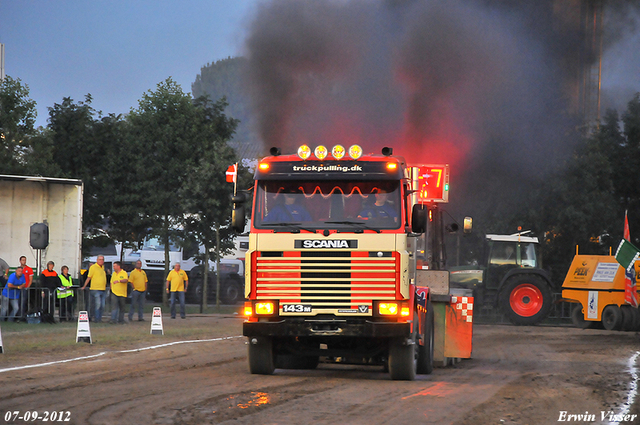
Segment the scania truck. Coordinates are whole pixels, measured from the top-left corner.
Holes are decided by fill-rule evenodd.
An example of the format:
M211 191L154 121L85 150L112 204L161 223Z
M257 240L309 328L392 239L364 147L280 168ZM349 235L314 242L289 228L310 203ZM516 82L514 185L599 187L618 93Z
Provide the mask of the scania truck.
M430 373L435 365L447 365L452 359L471 357L473 299L465 294L450 294L448 272L438 265L434 251L441 241L438 203L448 200L448 166L408 165L403 157L393 155L392 148L383 148L381 154L364 154L360 145L310 148L303 144L296 154L282 155L279 148L271 148L271 155L261 160L256 168L249 247L245 260L245 318L243 333L248 339L248 361L251 374L272 374L276 368L314 369L321 360L384 366L392 379L413 380L417 373ZM233 227L244 229L244 195L239 194L234 197Z

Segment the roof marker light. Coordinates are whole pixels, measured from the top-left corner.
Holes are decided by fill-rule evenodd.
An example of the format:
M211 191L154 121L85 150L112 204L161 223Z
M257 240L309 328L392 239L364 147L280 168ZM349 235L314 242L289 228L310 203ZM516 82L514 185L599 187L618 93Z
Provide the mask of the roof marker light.
M301 159L305 160L309 158L311 154L311 150L306 144L301 146L298 149L298 155Z
M314 153L317 159L322 160L323 160L327 157L328 153L328 152L327 148L323 145L320 145L316 147Z
M266 171L270 168L270 164L268 163L260 163L259 165L259 169L262 171Z
M359 145L355 144L349 147L349 156L353 159L357 159L361 157L362 155L362 149Z
M345 155L346 152L344 147L343 146L338 144L339 145L335 145L332 149L332 156L336 159L342 159Z
M386 166L389 171L397 170L398 164L394 162L388 162Z

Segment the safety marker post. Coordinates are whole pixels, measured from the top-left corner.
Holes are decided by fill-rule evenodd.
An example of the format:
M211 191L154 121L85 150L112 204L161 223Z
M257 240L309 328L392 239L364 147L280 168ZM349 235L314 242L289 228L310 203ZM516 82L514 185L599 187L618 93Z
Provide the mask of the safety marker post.
M77 331L76 338L76 343L81 342L87 342L92 344L92 341L90 329L88 311L80 311L78 317Z
M2 342L1 327L0 330L0 354L3 354L4 352L3 344Z
M154 307L153 310L151 325L151 329L150 334L159 335L164 335L163 329L162 318L161 307Z

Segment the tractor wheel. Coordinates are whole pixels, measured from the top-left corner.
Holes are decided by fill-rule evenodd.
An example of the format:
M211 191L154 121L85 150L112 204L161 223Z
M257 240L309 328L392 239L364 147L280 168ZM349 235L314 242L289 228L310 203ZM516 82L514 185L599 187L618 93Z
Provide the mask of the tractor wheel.
M635 317L634 312L635 308L634 308L629 305L624 305L620 307L622 314L622 321L621 330L626 332L633 331L635 327Z
M572 321L575 327L582 329L587 329L592 328L595 322L593 321L588 321L584 319L583 307L580 303L573 308L571 315Z
M602 314L602 324L606 330L620 330L622 325L622 313L620 309L617 305L608 305L603 309Z
M411 381L415 380L417 369L418 346L417 341L414 340L412 344L408 344L401 340L390 340L388 361L391 380L407 380Z
M269 375L273 374L275 368L274 359L275 359L272 339L268 337L249 337L248 352L248 360L250 373L255 374Z
M314 369L318 367L319 361L319 356L300 356L285 354L277 355L275 364L276 368L287 369Z
M422 323L422 338L425 345L418 345L418 355L417 374L431 374L434 366L433 362L434 356L434 313L432 305L430 301L427 302L427 313L421 313Z
M547 317L552 305L552 295L551 290L546 281L539 276L534 274L519 274L507 280L500 293L500 305L511 322L516 325L535 325Z

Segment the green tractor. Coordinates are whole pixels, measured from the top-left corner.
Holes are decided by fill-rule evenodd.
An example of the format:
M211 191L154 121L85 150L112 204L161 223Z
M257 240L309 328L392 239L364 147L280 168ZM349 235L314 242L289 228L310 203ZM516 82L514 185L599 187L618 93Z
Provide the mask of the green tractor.
M482 265L449 267L451 287L472 289L475 299L475 305L479 308L500 309L513 324L520 325L534 325L546 318L552 306L553 300L553 285L547 272L541 268L537 252L538 237L526 236L530 231L508 235L487 234L485 240L485 246Z

